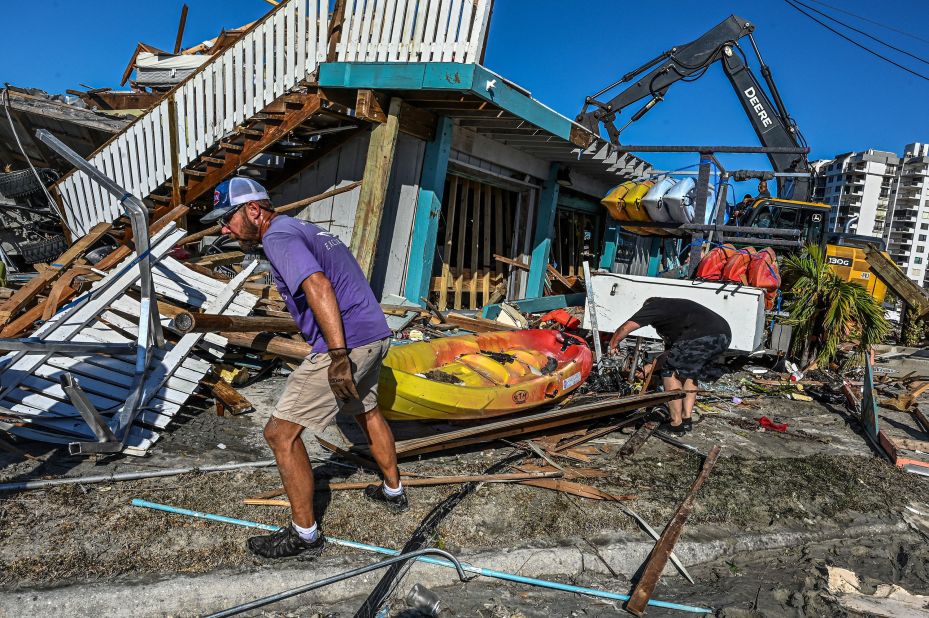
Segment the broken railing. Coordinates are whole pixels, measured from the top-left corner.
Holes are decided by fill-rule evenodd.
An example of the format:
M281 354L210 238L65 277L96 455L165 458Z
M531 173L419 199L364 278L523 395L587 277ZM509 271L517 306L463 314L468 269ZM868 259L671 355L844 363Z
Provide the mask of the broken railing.
M338 25L330 42L329 0L284 0L264 17L253 24L232 46L213 56L166 95L163 99L93 153L89 159L92 165L139 198L146 198L159 187L184 173L184 168L279 98L309 80L322 61L373 62L479 62L484 47L492 0L338 0L331 24ZM78 236L85 234L97 223L113 221L122 214L118 196L111 195L81 169L63 177L56 185L69 227Z

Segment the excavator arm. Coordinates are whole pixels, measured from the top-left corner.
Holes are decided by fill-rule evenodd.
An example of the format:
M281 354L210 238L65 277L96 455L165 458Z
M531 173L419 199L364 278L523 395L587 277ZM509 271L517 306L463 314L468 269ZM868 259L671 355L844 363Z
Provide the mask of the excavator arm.
M800 147L804 142L795 124L788 114L768 68L764 63L752 36L754 25L734 14L691 43L667 51L586 100L584 107L577 117L578 123L599 135L601 123L611 142L618 145L621 131L640 118L664 98L671 85L679 81L695 81L715 62L720 62L761 143L767 147ZM806 154L769 153L768 157L775 172L796 172L809 174L811 170ZM803 202L809 200L811 193L810 177L778 179L778 196ZM745 56L738 42L747 35L761 64L761 71L770 94L763 88L748 66ZM621 129L616 129L616 118L625 108L644 99L648 100ZM633 79L637 80L604 104L596 98Z

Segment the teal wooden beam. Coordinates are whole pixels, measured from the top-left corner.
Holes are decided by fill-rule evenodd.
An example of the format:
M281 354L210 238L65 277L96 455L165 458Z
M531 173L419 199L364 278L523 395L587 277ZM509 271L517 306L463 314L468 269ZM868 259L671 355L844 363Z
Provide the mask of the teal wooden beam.
M422 304L421 298L428 298L434 259L436 253L438 224L442 206L441 200L443 196L452 139L452 119L443 116L439 118L434 139L426 145L422 172L414 219L405 289L405 297L413 303Z
M604 231L603 248L599 268L604 270L611 271L616 259L618 248L621 243L620 226L617 221L608 216Z
M648 276L656 277L660 271L661 263L661 258L662 238L657 236L653 236L648 239L649 243Z
M557 182L557 175L560 168L559 163L552 163L536 211L532 245L531 259L527 285L525 292L526 297L539 297L543 295L545 276L549 260L556 211L560 186Z
M571 120L534 99L524 91L510 85L504 78L480 65L457 63L322 63L319 67L318 86L325 88L379 89L388 90L441 90L469 93L521 118L555 136L570 142L572 129L587 132Z

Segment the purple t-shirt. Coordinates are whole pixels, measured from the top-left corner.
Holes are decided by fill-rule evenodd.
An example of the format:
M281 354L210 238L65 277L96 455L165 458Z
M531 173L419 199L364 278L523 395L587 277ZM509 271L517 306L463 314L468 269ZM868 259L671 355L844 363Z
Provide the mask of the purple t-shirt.
M262 240L263 249L270 262L276 286L306 340L312 347L313 352L326 352L328 347L307 301L301 286L304 280L314 273L321 272L331 281L342 317L346 346L351 349L389 337L392 333L388 326L383 312L364 274L351 252L337 236L309 222L278 214L272 221Z

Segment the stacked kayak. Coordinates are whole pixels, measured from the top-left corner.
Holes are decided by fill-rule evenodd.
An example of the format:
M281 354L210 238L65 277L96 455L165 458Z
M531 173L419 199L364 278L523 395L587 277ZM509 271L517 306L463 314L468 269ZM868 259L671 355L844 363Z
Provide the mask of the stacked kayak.
M441 338L391 347L380 373L378 403L385 416L392 420L476 420L520 412L557 401L576 389L585 381L591 371L592 355L585 342L578 337L552 330L533 329Z
M642 202L651 220L657 222L670 222L674 221L667 209L664 203L663 199L665 195L677 182L674 178L665 177L654 184L642 199Z
M614 188L601 201L613 218L619 221L627 221L644 222L653 221L642 200L656 184L651 181L635 182L627 181ZM654 228L630 227L627 231L640 234L651 234L664 235L663 231Z
M693 223L695 214L696 182L691 178L685 178L675 183L663 196L662 202L672 220L679 223ZM715 196L715 189L711 184L708 189L705 212L705 219L703 223L708 224L714 220Z

